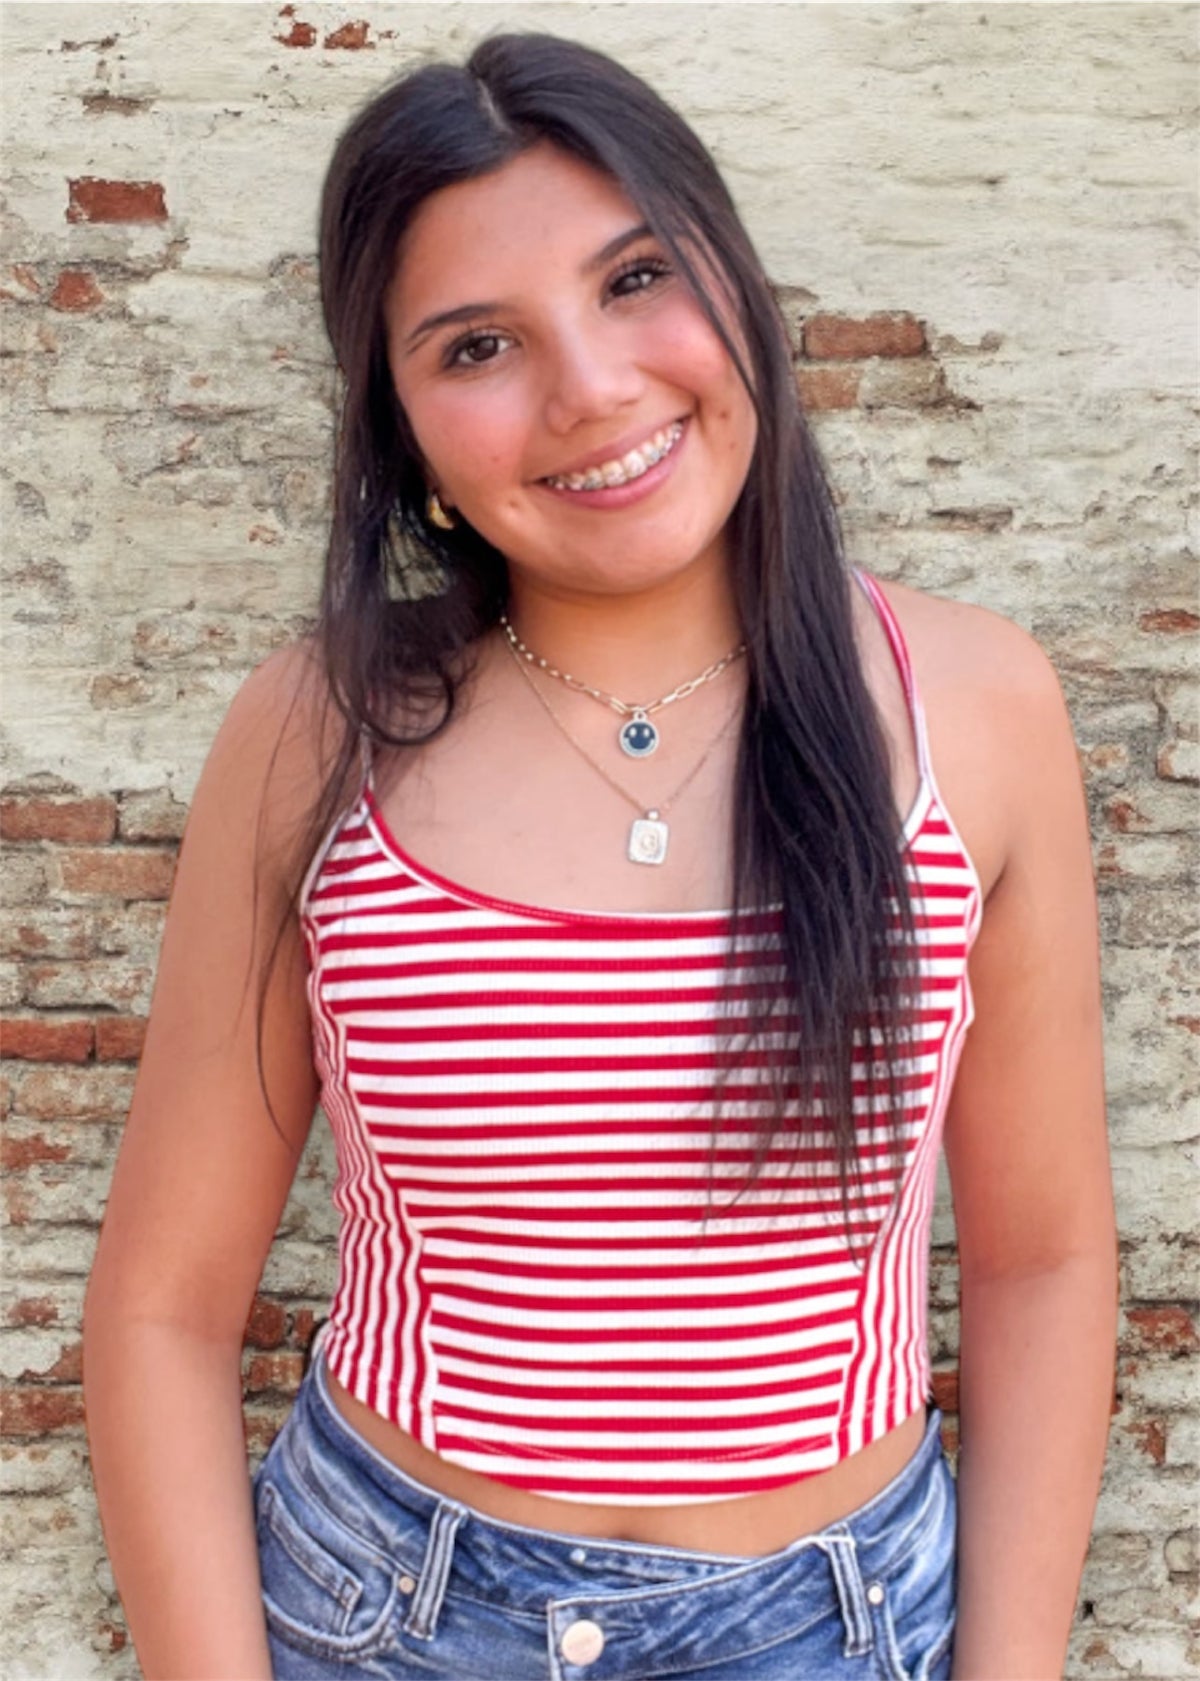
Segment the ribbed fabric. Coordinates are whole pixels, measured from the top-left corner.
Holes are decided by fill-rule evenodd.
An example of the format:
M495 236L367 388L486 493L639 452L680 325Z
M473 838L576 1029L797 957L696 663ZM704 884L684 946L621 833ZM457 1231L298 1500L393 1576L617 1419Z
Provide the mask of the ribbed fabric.
M983 899L976 872L935 788L922 707L900 629L875 582L859 573L891 640L909 703L922 781L902 834L921 950L920 1036L904 1071L903 1162L887 1161L887 1116L858 1099L867 1195L854 1200L851 1250L830 1136L815 1133L791 1179L773 1173L727 1208L749 1165L762 1092L755 1067L739 1066L729 1087L707 1223L715 1017L731 923L724 913L609 914L508 903L445 880L407 855L389 831L369 781L314 862L303 903L317 1059L338 1156L339 1279L321 1349L336 1377L360 1400L449 1460L529 1491L588 1503L682 1504L759 1492L828 1468L921 1408L931 1385L926 1339L927 1256L937 1154L948 1093L973 1009L966 967ZM780 980L776 910L755 919L740 997Z

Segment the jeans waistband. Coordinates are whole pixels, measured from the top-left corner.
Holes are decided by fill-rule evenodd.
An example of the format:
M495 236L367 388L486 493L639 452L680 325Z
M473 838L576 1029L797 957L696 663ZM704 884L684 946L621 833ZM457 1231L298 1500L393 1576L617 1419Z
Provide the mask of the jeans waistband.
M940 1413L931 1411L921 1445L903 1470L878 1495L842 1519L765 1556L726 1555L545 1530L495 1518L420 1482L379 1453L344 1420L330 1394L327 1369L318 1338L294 1408L299 1429L291 1434L286 1458L293 1471L319 1497L328 1480L328 1456L368 1482L379 1493L368 1518L379 1541L387 1543L387 1530L411 1537L413 1517L429 1527L420 1578L406 1625L407 1632L432 1639L455 1553L467 1568L474 1589L522 1610L550 1612L568 1625L574 1616L595 1614L608 1603L635 1598L642 1609L668 1622L683 1612L682 1597L702 1591L708 1611L726 1594L731 1628L760 1597L785 1591L795 1613L811 1597L814 1619L828 1610L832 1585L845 1623L847 1657L871 1650L873 1577L883 1577L922 1543L946 1487L936 1472L941 1462ZM579 1583L579 1564L586 1558L592 1580L586 1593ZM554 1599L569 1581L580 1588L572 1598Z

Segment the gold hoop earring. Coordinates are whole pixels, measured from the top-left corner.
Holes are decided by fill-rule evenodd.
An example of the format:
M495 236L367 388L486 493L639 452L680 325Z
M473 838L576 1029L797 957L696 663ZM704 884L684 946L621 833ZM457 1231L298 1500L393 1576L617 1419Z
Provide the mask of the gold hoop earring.
M455 527L456 522L443 506L436 490L430 490L427 501L426 509L427 517L432 524L443 530L450 530Z

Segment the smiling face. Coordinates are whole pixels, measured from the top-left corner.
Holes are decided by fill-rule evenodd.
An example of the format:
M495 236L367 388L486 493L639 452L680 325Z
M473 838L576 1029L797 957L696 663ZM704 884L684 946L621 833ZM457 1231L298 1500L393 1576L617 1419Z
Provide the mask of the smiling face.
M725 527L746 478L758 433L753 405L718 335L636 208L611 178L543 141L492 174L444 189L424 202L405 235L386 308L389 360L396 389L439 497L506 556L512 578L560 598L650 590L693 568L726 566Z

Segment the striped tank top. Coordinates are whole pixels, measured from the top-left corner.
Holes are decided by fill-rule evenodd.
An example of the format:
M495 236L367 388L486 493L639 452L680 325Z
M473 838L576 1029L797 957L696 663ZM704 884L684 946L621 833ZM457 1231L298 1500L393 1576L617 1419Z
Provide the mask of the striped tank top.
M867 1173L849 1232L831 1151L811 1133L799 1169L782 1183L769 1174L734 1202L720 1190L722 1167L744 1180L754 1137L729 1121L757 1114L753 1071L728 1088L720 1146L710 1163L716 1010L731 929L727 912L602 913L505 902L446 879L409 855L388 827L369 776L312 863L301 899L317 1065L336 1148L340 1270L319 1353L352 1395L450 1461L543 1496L602 1504L679 1505L761 1492L827 1469L920 1410L930 1390L926 1311L929 1234L943 1115L973 1006L966 964L983 904L978 876L935 786L923 709L900 627L876 582L857 573L883 622L904 683L921 775L917 797L900 832L920 948L919 1030L906 1058L900 1151L872 1170L869 1147L887 1128L858 1115ZM772 911L762 911L762 962L770 959Z

